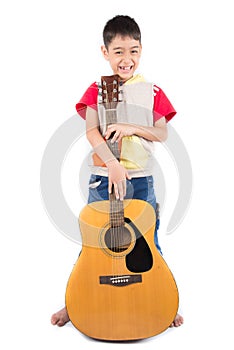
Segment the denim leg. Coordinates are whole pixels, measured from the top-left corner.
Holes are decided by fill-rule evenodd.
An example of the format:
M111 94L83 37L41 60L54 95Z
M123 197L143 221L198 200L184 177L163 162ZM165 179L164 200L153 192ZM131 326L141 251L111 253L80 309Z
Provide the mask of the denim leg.
M154 188L154 181L153 176L147 176L149 177L133 178L131 180L127 180L127 194L125 198L139 199L147 202L152 205L156 213L157 213L158 209ZM161 248L159 244L157 231L159 227L160 222L159 215L157 215L157 219L155 224L154 241L157 248L160 253L162 254Z
M109 199L108 186L108 177L103 176L95 175L92 174L89 181L89 190L88 203L97 202L95 201L107 200Z

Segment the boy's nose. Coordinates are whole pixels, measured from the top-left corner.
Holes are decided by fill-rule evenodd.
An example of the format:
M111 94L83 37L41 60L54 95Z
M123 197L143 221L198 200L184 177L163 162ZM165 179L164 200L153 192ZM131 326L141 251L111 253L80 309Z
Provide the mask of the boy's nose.
M127 53L124 55L124 62L128 62L127 63L131 61L131 55Z

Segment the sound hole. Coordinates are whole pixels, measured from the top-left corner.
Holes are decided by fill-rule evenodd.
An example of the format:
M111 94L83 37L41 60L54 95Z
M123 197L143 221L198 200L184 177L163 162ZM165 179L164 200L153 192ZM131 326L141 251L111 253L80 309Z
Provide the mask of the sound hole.
M104 240L107 247L113 252L119 253L124 251L128 249L131 243L131 235L129 231L125 226L120 226L122 227L110 227L106 232Z

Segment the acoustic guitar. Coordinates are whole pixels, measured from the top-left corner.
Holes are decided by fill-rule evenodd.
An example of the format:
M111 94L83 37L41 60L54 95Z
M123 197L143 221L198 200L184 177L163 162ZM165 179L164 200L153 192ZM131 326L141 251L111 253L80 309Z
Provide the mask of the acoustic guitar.
M77 329L88 336L97 339L115 341L136 340L154 336L166 330L174 320L178 307L178 292L175 280L165 261L157 249L154 242L154 232L156 220L155 209L147 202L137 199L120 201L116 199L113 192L107 200L96 202L86 205L82 210L79 217L79 223L82 236L82 251L70 275L66 290L66 306L70 320ZM102 87L103 103L106 109L107 119L111 123L116 122L116 109L119 93L119 76L102 77ZM118 152L117 148L111 151Z

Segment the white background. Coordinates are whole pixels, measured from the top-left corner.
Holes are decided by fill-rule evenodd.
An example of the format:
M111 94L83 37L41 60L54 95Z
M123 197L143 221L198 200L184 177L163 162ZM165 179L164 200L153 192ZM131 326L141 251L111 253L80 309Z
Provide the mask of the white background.
M0 73L1 95L1 243L0 247L1 271L1 309L0 316L2 349L22 348L27 349L76 349L90 344L95 349L109 347L139 347L163 349L174 347L183 350L221 346L226 349L233 348L232 330L233 318L233 245L233 166L233 123L233 31L232 1L200 0L195 1L177 0L128 2L92 1L81 2L70 0L12 1L0 3L1 58ZM184 141L192 163L194 181L192 201L184 221L172 235L166 235L165 231L175 199L173 190L179 183L172 165L164 170L167 183L167 197L160 236L165 256L175 276L180 290L181 310L186 320L182 328L168 331L157 337L131 344L111 344L94 341L82 335L70 325L62 328L53 327L50 323L51 314L63 306L66 282L81 247L59 233L45 212L40 194L40 165L44 150L50 138L57 128L75 113L74 107L88 85L101 76L112 72L101 56L102 30L107 20L117 14L128 14L136 19L142 30L143 55L140 70L148 79L157 83L166 93L179 113L171 123ZM72 207L79 198L73 199L67 184L67 197ZM64 187L69 178L67 169Z

